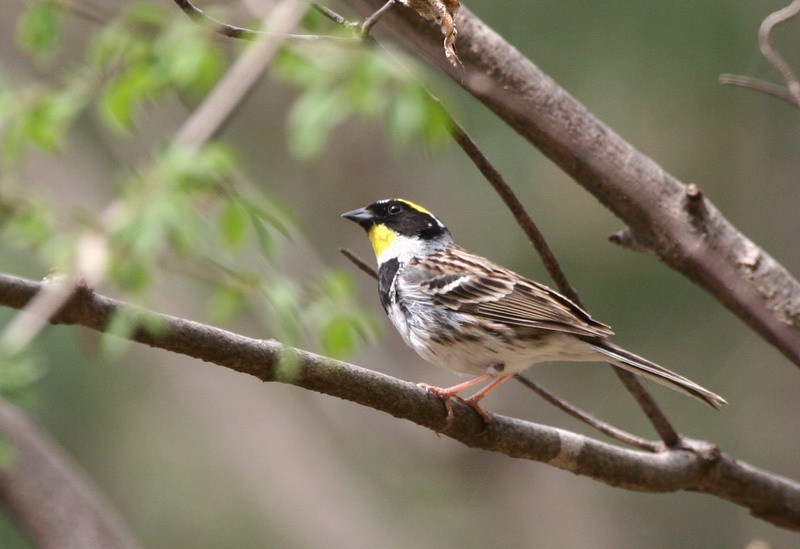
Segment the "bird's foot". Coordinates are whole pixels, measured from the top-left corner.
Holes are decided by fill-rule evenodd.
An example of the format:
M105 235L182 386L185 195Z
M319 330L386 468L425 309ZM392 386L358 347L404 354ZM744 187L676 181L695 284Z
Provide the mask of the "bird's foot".
M418 386L435 395L442 399L444 405L447 413L445 427L441 432L445 432L450 429L455 419L455 416L452 405L452 398L471 407L483 418L484 422L487 426L492 420L491 415L478 405L479 402L484 395L474 398L479 395L467 398L460 397L457 393L464 388L461 385L448 388L443 388L423 383L417 383Z

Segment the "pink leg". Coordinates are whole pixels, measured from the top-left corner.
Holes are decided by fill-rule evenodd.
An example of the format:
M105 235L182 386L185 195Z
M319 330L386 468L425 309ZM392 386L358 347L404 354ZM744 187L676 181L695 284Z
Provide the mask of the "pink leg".
M470 397L465 399L458 397L461 402L470 406L478 412L485 420L488 423L492 421L491 415L479 406L479 401L486 397L490 392L513 377L513 375L508 376L502 376L497 378L485 387Z
M498 377L496 373L488 373L448 388L442 388L419 382L418 386L442 398L447 412L446 425L445 430L449 429L454 420L454 415L452 407L451 399L456 398L474 409L484 418L487 423L491 421L491 416L477 404L482 399L492 390L514 376L504 376ZM494 379L491 383L470 398L464 399L458 396L457 393L484 381L488 379Z

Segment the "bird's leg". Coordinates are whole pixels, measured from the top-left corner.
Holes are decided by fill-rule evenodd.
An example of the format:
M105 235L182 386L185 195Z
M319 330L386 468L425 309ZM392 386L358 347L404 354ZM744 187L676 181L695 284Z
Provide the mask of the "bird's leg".
M454 414L451 399L456 398L461 402L471 407L478 412L487 424L492 421L491 415L480 407L478 403L490 392L513 376L501 376L500 373L504 368L504 364L491 364L486 368L487 373L446 389L419 382L418 386L438 396L443 400L447 413L445 431L450 428L454 420ZM481 390L471 397L465 399L456 394L488 379L493 379L493 381Z
M451 399L455 397L462 401L464 400L457 396L457 393L484 381L496 377L497 373L488 373L448 388L443 388L423 383L417 383L418 386L435 395L440 397L443 401L447 412L445 431L450 428L454 420L454 413L452 407ZM482 409L479 413L486 418L486 413ZM475 409L480 411L480 408Z
M456 397L461 402L471 407L482 416L487 424L492 421L491 415L479 406L479 402L484 398L493 390L515 376L513 375L507 375L498 377L492 382L469 398Z

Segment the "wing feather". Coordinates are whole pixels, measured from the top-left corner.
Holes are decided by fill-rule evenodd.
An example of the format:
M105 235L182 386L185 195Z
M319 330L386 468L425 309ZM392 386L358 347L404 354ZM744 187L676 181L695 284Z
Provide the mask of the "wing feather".
M409 262L404 273L405 283L414 285L416 290L443 306L489 320L513 326L552 330L592 337L605 337L613 333L609 327L593 319L589 314L565 297L542 284L527 279L486 259L454 246L441 251L426 258Z

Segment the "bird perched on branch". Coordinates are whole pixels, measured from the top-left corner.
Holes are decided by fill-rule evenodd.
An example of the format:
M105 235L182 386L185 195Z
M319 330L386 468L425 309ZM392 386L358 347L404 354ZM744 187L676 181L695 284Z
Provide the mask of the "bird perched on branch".
M716 409L727 403L723 398L684 377L621 348L608 339L613 332L566 297L541 284L521 276L485 258L456 245L444 224L423 207L404 199L388 199L342 214L366 230L377 258L380 302L404 341L428 362L452 371L476 377L449 388L442 388L424 384L419 385L442 398L446 406L448 428L453 419L451 399L455 398L472 407L489 422L492 417L478 404L489 392L535 363L551 361L603 361L645 377L690 396ZM458 393L483 381L491 382L468 399L460 397Z

